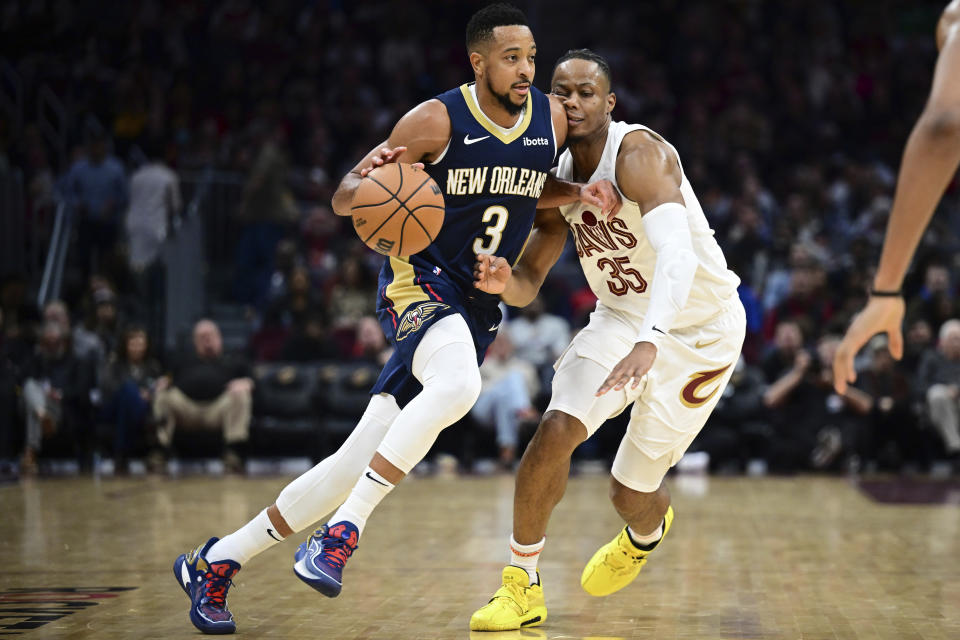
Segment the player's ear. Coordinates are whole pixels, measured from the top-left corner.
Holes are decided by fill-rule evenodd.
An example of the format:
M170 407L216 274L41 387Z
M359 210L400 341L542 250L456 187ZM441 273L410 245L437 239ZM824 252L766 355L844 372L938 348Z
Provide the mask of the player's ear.
M616 96L614 92L609 92L606 98L606 103L605 112L608 116L611 113L615 106L616 102Z
M482 76L485 69L485 60L484 55L476 51L474 51L469 54L469 59L474 72L477 76Z

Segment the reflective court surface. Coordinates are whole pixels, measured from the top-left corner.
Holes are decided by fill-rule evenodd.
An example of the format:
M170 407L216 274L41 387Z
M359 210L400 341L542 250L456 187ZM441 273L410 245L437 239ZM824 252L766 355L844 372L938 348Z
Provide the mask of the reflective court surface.
M572 477L566 496L552 518L540 567L549 615L545 625L517 632L472 633L467 629L471 613L488 600L498 586L511 526L513 477L410 478L385 500L369 521L358 550L346 568L342 595L327 600L297 580L292 573L292 553L310 532L301 532L247 563L228 595L241 638L370 639L669 638L939 639L960 638L960 482L915 480L906 490L893 478L860 483L842 478L670 478L677 518L667 539L631 586L606 598L592 598L579 588L579 573L596 548L614 537L622 525L607 498L607 476ZM176 638L200 636L187 619L188 601L171 573L173 558L212 537L228 534L273 500L289 478L192 477L191 478L54 479L0 486L0 638Z

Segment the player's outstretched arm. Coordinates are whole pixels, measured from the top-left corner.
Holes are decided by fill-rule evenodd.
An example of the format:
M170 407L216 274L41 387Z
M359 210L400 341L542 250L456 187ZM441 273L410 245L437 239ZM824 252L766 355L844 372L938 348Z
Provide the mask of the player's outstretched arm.
M538 209L550 209L580 201L597 208L603 216L609 219L615 216L619 211L622 205L622 199L611 181L603 180L587 184L575 183L560 179L550 173L547 179L537 204Z
M350 215L351 203L355 192L363 178L376 167L393 162L404 162L416 165L435 160L444 150L450 138L450 121L445 107L441 101L433 99L422 103L403 116L396 124L388 139L369 152L341 181L332 199L332 208L337 215Z
M945 189L960 164L960 24L955 24L945 37L943 48L937 61L929 100L911 133L905 148L880 263L875 279L875 288L883 290L898 290L921 237ZM951 4L960 14L960 1Z
M937 38L941 51L935 68L930 97L906 144L880 261L873 283L874 291L899 293L904 277L921 238L947 185L960 164L960 0L954 0L946 9L938 25ZM890 352L898 360L902 355L902 326L905 304L900 295L889 296L871 296L865 309L856 316L838 349L833 364L835 390L842 395L848 384L856 380L854 361L856 354L873 335L883 332L888 335Z
M521 259L512 269L504 258L482 254L478 255L474 270L474 287L488 293L498 294L505 303L512 306L523 307L530 303L537 295L548 272L560 257L567 239L568 227L558 209L538 210L534 226Z
M612 390L621 390L632 380L634 390L653 365L657 354L657 337L672 328L677 315L686 304L698 264L698 259L694 251L683 197L680 189L682 177L678 161L673 152L661 139L645 131L635 131L624 137L617 160L616 178L625 196L638 204L643 216L642 221L647 238L657 256L650 288L650 299L634 348L614 368L596 392L598 396Z

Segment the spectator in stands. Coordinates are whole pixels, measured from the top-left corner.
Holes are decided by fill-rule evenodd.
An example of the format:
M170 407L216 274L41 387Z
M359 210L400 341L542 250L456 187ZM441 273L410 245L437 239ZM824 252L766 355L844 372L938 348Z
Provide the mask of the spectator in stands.
M148 337L144 328L134 325L125 329L117 350L113 352L100 371L99 387L103 405L102 415L113 427L113 452L115 473L124 474L128 472L128 458L137 441L145 435L155 385L162 373L159 363L150 357Z
M104 346L96 333L88 330L82 324L78 324L75 328L71 329L70 313L66 303L61 300L52 300L43 306L42 317L42 323L57 323L66 334L71 336L72 349L74 356L84 363L97 363L101 361L104 353Z
M236 248L236 275L234 290L236 300L263 308L269 288L269 279L273 272L276 248L288 228L298 221L299 210L287 183L289 170L286 148L286 134L282 124L261 119L254 122L250 128L256 155L244 186L238 216L244 228Z
M333 328L355 328L362 317L375 314L374 304L376 299L376 281L373 275L365 266L361 258L353 253L343 257L338 278L334 280L328 294L328 316L331 320Z
M909 306L907 317L913 320L921 319L926 321L933 327L939 327L952 318L960 317L960 301L954 296L950 279L950 272L945 264L934 262L927 266L924 273L924 284L918 295Z
M798 324L805 335L811 336L820 334L833 314L834 308L832 297L826 287L825 269L817 260L811 258L791 267L790 275L789 294L767 314L767 336L772 336L774 327L782 320L793 320Z
M552 378L553 365L570 342L570 324L563 318L545 312L543 299L539 295L527 306L521 309L519 317L510 320L505 328L516 356L534 365L543 384L547 386Z
M220 331L216 324L207 318L196 323L193 332L194 352L173 365L170 377L162 377L157 383L153 407L154 416L158 424L157 440L162 449L151 454L151 465L155 470L162 464L171 447L175 428L222 429L224 445L222 457L227 471L242 471L250 423L253 382L248 364L240 359L224 356Z
M289 282L295 267L299 264L299 260L297 244L292 240L288 238L280 241L277 245L273 272L270 277L266 300L268 307L273 306L287 295Z
M780 376L785 371L798 364L798 360L803 346L803 335L799 326L796 322L789 320L783 320L776 327L772 345L764 355L761 366L765 381L769 384Z
M117 347L120 321L118 315L116 296L111 288L103 286L91 292L91 300L94 306L88 313L84 322L76 327L74 331L74 340L83 345L83 358L98 368Z
M317 314L322 312L323 306L322 301L312 286L309 272L303 265L297 265L290 270L289 279L286 286L286 293L271 306L270 313L275 314L281 324L288 328L304 323L307 317Z
M125 227L129 244L129 264L134 273L143 273L155 262L175 217L181 213L182 201L178 176L165 164L162 143L155 139L147 139L140 145L148 159L130 176L129 189L129 207L126 212Z
M918 374L918 391L924 392L931 421L942 439L946 453L960 473L960 319L950 319L940 327L938 345L936 351L929 351L923 359Z
M904 463L915 460L918 453L918 436L916 419L912 410L912 386L910 378L904 374L904 369L894 361L888 349L886 336L877 336L871 341L867 350L870 360L868 367L858 378L858 385L870 398L870 413L860 424L857 435L856 450L862 464L871 467L876 464L885 469L899 470Z
M500 464L507 469L511 469L515 461L521 423L537 423L541 414L533 407L533 399L539 390L539 379L536 370L530 362L516 354L511 340L505 332L500 332L488 350L486 357L480 368L482 386L480 394L471 411L472 417L480 426L495 429Z
M316 312L307 316L303 323L294 327L293 331L283 344L280 359L289 362L311 362L323 360L335 360L341 357L340 351L329 337L325 319L322 313ZM364 329L364 321L362 319L358 332L358 344L366 344ZM371 318L382 343L381 349L385 347L386 343L378 323Z
M37 455L40 451L45 438L53 435L62 428L74 430L82 419L81 412L86 405L84 396L90 387L81 362L70 351L69 334L58 322L46 322L42 329L35 356L25 372L23 383L23 394L26 416L26 432L25 447L21 463L21 473L31 475L37 472Z
M737 274L752 280L753 275L762 270L763 266L757 262L763 262L770 245L770 231L755 206L737 199L733 208L733 222L728 229L725 239L725 253L730 261L743 266L743 270Z
M819 416L810 410L814 407L813 393L807 379L813 360L808 351L802 349L799 329L794 322L782 322L778 325L774 339L775 347L764 360L763 367L767 387L763 396L763 402L774 434L769 443L770 449L761 456L768 460L771 470L779 472L791 472L806 467L808 457L814 445Z
M387 343L379 322L373 316L364 316L358 322L353 355L355 360L371 363L379 367L383 367L389 359L393 352L392 347Z
M123 165L108 149L108 135L101 127L93 127L88 130L89 139L85 155L76 161L69 171L65 179L66 196L75 208L77 234L77 252L81 267L85 275L104 266L116 246L122 215L127 206L128 192L127 179Z
M865 415L870 409L869 397L852 387L846 396L840 397L832 390L832 357L839 343L839 336L827 335L818 340L814 356L805 350L797 349L792 363L787 363L785 358L779 358L780 368L776 368L777 359L769 358L765 363L768 385L763 397L773 431L767 456L772 470L789 472L811 468L823 470L834 468L839 464L843 451L852 449L850 436L853 414ZM782 343L792 345L796 336L790 336L789 323L781 323L778 329Z
M858 440L858 430L870 412L873 405L872 398L858 387L849 386L843 395L837 394L833 387L833 374L832 363L841 338L837 335L829 334L823 336L817 341L814 367L810 378L814 391L813 398L820 403L822 417L820 427L817 433L817 443L810 455L810 463L815 470L839 470L844 455L848 460L854 453Z
M904 353L901 362L902 371L913 373L919 371L921 360L929 349L933 347L933 332L929 323L921 318L909 323L905 336Z
M125 227L128 244L128 262L133 279L139 305L142 309L142 317L150 318L151 331L158 335L163 326L164 274L159 262L162 247L182 209L182 199L178 175L165 163L163 143L155 137L148 137L140 145L148 160L130 176L130 203L126 214Z

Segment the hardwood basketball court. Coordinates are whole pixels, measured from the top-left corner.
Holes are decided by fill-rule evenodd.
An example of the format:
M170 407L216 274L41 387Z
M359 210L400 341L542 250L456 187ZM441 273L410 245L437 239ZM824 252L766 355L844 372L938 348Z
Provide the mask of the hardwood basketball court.
M541 565L549 616L544 626L518 632L470 633L468 619L497 589L511 523L513 477L410 478L376 510L346 571L342 596L327 600L301 583L292 574L292 555L306 531L260 555L241 571L228 599L242 638L506 639L511 638L758 638L943 640L960 638L960 483L921 481L908 485L890 478L862 484L843 478L731 478L675 477L670 480L677 517L670 535L633 585L607 598L594 598L581 591L578 578L586 560L622 526L607 499L606 475L575 476L552 520ZM172 575L173 558L210 537L230 532L275 498L289 478L204 478L52 479L0 486L0 636L31 638L177 638L201 636L187 620L188 601ZM902 497L916 501L932 496L928 504L900 504Z

